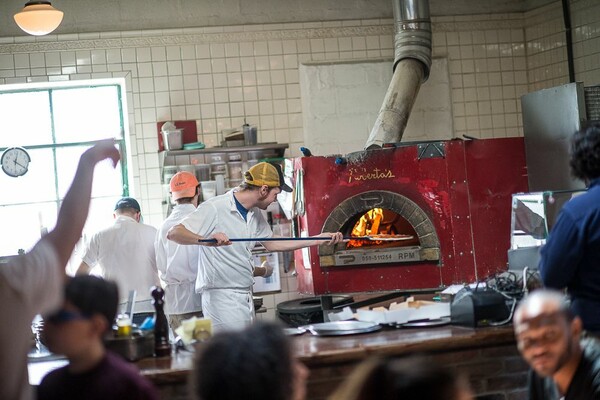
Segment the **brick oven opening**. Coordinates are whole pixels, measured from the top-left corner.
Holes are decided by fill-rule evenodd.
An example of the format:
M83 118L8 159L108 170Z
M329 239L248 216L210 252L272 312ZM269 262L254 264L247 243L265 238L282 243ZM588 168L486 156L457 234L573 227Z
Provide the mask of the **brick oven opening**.
M440 242L433 223L426 212L410 199L398 193L387 191L375 190L358 194L343 201L330 213L323 227L323 231L340 231L346 236L378 236L385 238L402 237L404 240L353 240L333 246L324 244L319 246L320 266L329 266L359 265L368 264L389 264L424 262L435 262L440 260Z
M417 233L410 223L403 217L399 214L391 210L376 207L368 211L349 220L346 228L342 228L342 233L348 237L359 237L364 236L379 237L384 240L351 240L346 243L346 249L350 249L364 247L377 247L382 248L406 246L419 246L420 242Z

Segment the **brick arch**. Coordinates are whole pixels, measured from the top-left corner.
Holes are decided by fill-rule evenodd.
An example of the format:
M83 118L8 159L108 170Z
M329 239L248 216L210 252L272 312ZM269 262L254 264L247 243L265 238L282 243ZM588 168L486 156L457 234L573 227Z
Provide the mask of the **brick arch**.
M417 204L408 198L400 194L394 192L377 190L365 192L355 195L345 200L334 209L327 218L323 226L323 232L333 232L340 231L345 224L352 218L358 215L361 215L374 208L381 208L390 210L396 213L405 219L412 225L418 236L423 255L423 259L430 260L439 260L439 252L440 242L433 223L424 210L420 208ZM333 246L324 244L319 246L319 256L332 256L336 250Z

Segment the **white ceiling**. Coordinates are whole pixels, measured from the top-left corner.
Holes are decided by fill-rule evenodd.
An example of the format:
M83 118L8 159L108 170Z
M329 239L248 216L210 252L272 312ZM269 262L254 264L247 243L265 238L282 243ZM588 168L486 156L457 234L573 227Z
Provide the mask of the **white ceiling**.
M392 0L125 0L53 0L51 4L65 13L64 20L55 33L59 34L89 32L212 26L251 24L380 18L392 18ZM430 0L430 11L433 16L516 12L529 10L558 0ZM5 0L0 2L0 37L25 35L15 24L12 16L22 8L27 0Z

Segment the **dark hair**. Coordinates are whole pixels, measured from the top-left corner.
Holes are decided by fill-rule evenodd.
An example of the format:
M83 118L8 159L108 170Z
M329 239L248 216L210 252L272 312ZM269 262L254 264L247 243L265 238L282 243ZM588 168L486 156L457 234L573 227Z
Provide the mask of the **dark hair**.
M273 400L285 400L290 399L292 394L293 368L293 361L290 344L288 338L279 326L273 323L258 322L241 331L218 333L200 348L194 364L194 371L192 377L192 390L198 400L236 400L240 399Z
M600 177L600 123L590 123L586 128L583 128L574 134L571 141L571 154L570 161L571 171L574 176L583 180L588 181Z
M90 275L79 275L69 279L65 287L65 300L69 302L79 309L83 314L89 315L100 314L104 316L107 320L109 329L111 328L116 315L119 299L117 286L114 282L105 280L99 277Z
M445 399L450 400L455 399L459 390L464 384L467 388L467 382L448 367L432 362L420 357L411 356L407 358L371 358L360 364L329 399L334 400L385 400L408 399L431 400Z

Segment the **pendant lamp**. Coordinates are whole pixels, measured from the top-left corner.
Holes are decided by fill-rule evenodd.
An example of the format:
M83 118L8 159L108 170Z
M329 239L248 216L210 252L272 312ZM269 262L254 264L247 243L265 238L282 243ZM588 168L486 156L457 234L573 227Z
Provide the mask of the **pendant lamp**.
M56 29L60 24L63 18L63 12L54 8L49 1L28 1L22 10L14 15L15 23L24 31L29 34L37 36L47 35Z

